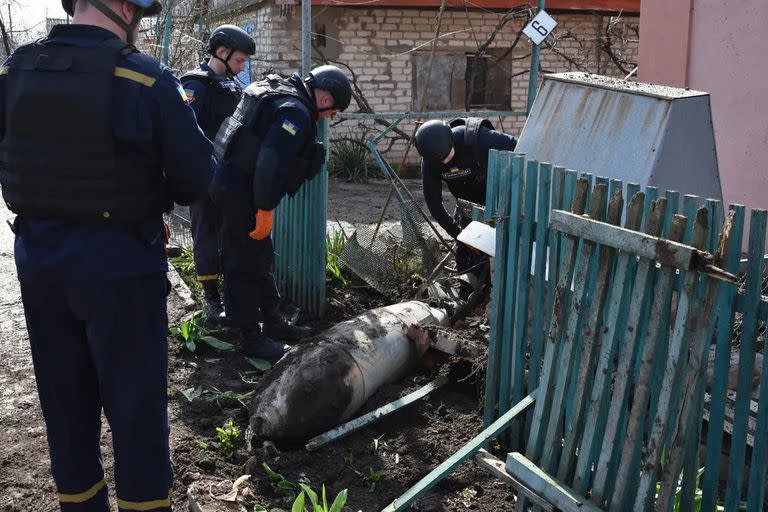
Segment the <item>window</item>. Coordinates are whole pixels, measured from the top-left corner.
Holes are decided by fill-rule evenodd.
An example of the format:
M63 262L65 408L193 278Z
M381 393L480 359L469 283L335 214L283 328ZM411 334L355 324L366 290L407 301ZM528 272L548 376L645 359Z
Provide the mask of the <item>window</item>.
M503 50L493 50L487 54L480 56L463 52L459 54L439 54L435 55L426 97L425 110L454 110L477 109L505 110L511 107L511 60L505 57ZM421 107L419 96L424 89L430 61L430 52L420 52L412 56L412 86L413 110Z

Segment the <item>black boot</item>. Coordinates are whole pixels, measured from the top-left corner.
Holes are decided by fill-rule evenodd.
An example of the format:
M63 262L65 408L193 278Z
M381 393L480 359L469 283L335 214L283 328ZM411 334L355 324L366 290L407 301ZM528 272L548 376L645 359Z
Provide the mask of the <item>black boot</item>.
M272 360L279 359L291 348L291 346L264 335L260 329L242 329L242 341L241 348L243 353L249 357L253 357Z
M263 328L264 334L275 338L284 339L291 341L298 341L309 337L316 333L313 328L308 327L291 325L280 312L278 308L274 307L269 309L265 308L262 309L263 319Z
M203 281L202 285L204 293L203 316L207 325L215 327L223 326L226 322L225 314L218 288L218 280Z

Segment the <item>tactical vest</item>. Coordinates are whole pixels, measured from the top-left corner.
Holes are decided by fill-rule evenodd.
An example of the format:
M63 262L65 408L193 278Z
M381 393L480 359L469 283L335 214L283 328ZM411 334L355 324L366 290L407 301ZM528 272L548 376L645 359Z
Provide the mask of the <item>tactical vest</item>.
M242 172L250 174L254 172L255 163L258 157L263 133L270 127L266 124L269 120L261 119L266 107L271 103L281 98L292 97L302 102L312 112L316 111L316 107L308 96L299 89L302 85L276 75L269 75L266 80L253 83L243 91L243 96L234 113L221 126L214 142L214 154L219 161ZM285 192L293 196L304 182L314 177L321 169L325 159L325 151L323 143L315 139L316 130L307 145L298 152L298 169L291 169L300 172L286 173L284 187Z
M217 75L201 69L197 69L182 76L181 80L184 84L189 80L199 81L206 86L206 98L205 119L197 119L206 136L212 140L216 135L219 128L226 119L234 113L242 95L242 90L239 84L233 79L225 75Z
M142 220L169 208L169 203L165 197L161 168L148 168L145 162L131 161L129 156L117 152L113 132L113 89L116 66L121 59L138 50L117 40L95 47L55 46L42 42L20 47L7 62L5 94L5 131L0 146L0 183L5 201L10 210L20 215L35 218L63 218L80 220L103 219L126 221Z
M487 169L483 166L478 154L477 141L480 128L484 127L490 130L495 128L489 120L480 118L461 118L448 123L452 128L465 125L463 146L457 149L457 156L445 169L441 176L452 194L456 197L480 204L484 204L487 175Z

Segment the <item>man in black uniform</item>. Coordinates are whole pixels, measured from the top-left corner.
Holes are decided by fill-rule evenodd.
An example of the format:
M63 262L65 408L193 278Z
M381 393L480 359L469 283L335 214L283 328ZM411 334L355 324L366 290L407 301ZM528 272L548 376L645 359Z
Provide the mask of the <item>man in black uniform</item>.
M274 255L270 234L272 227L272 212L285 195L294 195L305 181L312 179L320 170L325 160L325 147L317 140L316 122L346 109L351 102L351 85L344 73L334 66L320 66L312 71L304 81L297 73L287 79L274 75L245 89L243 97L234 114L222 126L215 142L215 152L219 162L211 191L223 212L222 245L222 263L225 281L225 305L229 324L242 329L244 352L256 357L279 358L290 346L271 338L297 338L307 334L307 329L289 326L278 310L279 296L272 271ZM259 312L264 324L263 333L259 326Z
M485 204L488 156L490 149L513 151L517 142L515 137L494 130L489 120L477 118L456 119L450 124L440 120L434 120L424 123L417 131L415 141L417 149L422 158L422 178L425 201L432 216L451 237L456 238L461 231L472 219L460 214L458 207L453 217L446 212L442 199L442 181L446 183L450 192L457 198L466 200L481 205ZM487 258L476 254L465 245L459 244L457 251L457 270L467 272L473 269L473 275L480 276L479 267Z
M110 425L114 449L117 505L120 511L170 511L173 476L169 455L167 405L167 264L162 213L170 209L173 201L188 204L206 195L213 169L212 146L200 130L180 84L170 71L152 58L139 53L132 44L142 16L160 13L161 2L150 0L77 0L61 1L74 24L54 26L47 38L17 49L0 70L0 183L7 206L18 215L13 222L16 262L40 401L47 428L52 473L63 512L106 512L110 509L100 450L102 408Z
M233 113L242 95L242 90L235 76L244 70L249 59L255 52L255 42L245 31L233 25L224 25L215 29L211 34L207 51L212 56L195 69L180 78L201 128L208 138L213 140L223 121ZM203 311L205 317L214 323L223 321L223 311L218 285L220 267L219 252L221 215L209 196L190 205L195 267L197 277L202 286L205 300Z

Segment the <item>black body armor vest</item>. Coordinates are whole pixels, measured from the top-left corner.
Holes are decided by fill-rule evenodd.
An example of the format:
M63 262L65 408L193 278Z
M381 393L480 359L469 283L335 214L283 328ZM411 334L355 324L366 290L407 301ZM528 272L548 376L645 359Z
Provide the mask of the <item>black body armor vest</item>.
M103 219L137 221L169 209L170 203L165 196L162 169L147 166L145 162L131 161L130 155L117 151L113 131L113 84L117 63L125 56L138 50L117 40L95 47L57 46L35 43L19 48L9 60L5 97L5 132L0 147L0 181L4 198L10 210L20 215L34 218L73 219L80 220Z
M204 133L210 140L214 139L221 125L235 110L242 96L242 89L235 80L224 75L217 75L207 71L198 69L181 76L181 81L194 80L199 81L205 84L207 94L206 99L205 119L198 119Z
M219 161L248 174L253 173L261 144L261 138L269 126L263 116L266 106L275 101L287 97L292 97L302 102L312 112L316 112L316 107L301 83L296 84L293 79L285 79L277 75L269 75L266 80L253 83L244 90L243 96L234 113L221 126L214 142L214 154ZM325 149L323 143L315 139L316 130L309 142L299 150L297 172L287 174L284 189L290 196L294 195L305 181L314 177L321 169L325 159Z

